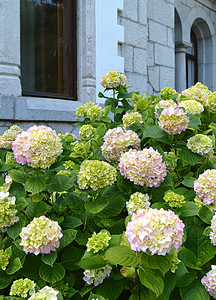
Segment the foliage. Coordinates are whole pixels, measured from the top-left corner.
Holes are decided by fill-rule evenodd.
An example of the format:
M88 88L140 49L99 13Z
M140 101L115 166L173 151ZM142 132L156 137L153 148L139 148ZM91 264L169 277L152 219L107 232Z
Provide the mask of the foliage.
M215 177L216 158L214 154L215 149L216 117L215 109L210 104L214 95L200 84L179 94L171 88L163 88L160 97L141 95L137 92L128 92L124 75L112 69L102 80L105 91L98 96L105 99L105 108L99 107L95 102L90 102L77 109L77 117L82 117L76 125L80 127L80 141L70 133L57 135L47 127L34 128L34 140L31 131L11 135L5 134L0 148L0 196L2 207L0 214L0 299L24 299L16 296L22 295L36 299L50 297L49 299L100 300L130 299L189 300L194 299L207 300L216 295L216 288L214 284L216 274L215 217L216 206ZM195 95L197 101L202 104L204 111L194 114L190 95ZM56 147L52 146L53 157L49 152L52 142L52 135L60 151L53 153ZM25 281L31 283L31 288L25 288L21 283ZM26 161L15 160L24 152ZM194 137L204 137L201 142L194 143ZM106 90L112 90L112 97L106 97ZM14 144L10 148L6 146L9 142ZM15 292L11 292L11 286L16 287ZM16 150L15 157L12 148Z

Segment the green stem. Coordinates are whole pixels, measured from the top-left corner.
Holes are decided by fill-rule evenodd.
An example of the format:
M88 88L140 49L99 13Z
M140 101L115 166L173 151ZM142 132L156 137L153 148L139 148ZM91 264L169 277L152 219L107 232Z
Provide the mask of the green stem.
M113 101L114 115L114 122L116 125L116 120L115 122L116 118L116 114L115 101L116 101L115 96L115 89L113 89Z
M177 153L177 140L176 135L174 135L174 139L175 151L175 156Z

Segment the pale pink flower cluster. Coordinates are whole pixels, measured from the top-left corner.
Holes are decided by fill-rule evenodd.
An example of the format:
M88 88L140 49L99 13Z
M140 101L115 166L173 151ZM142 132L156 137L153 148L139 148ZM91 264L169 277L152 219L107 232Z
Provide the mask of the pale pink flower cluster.
M20 245L25 247L23 249L27 255L27 253L32 253L38 255L39 253L48 254L52 251L55 251L59 246L59 240L62 236L61 229L57 222L51 220L44 216L38 217L40 218L35 218L29 223L27 227L23 227L21 233L20 232L21 241Z
M145 185L151 187L158 187L167 175L166 169L166 165L162 161L162 157L160 153L156 150L151 147L148 149L146 148L140 151L134 150L136 149L131 149L127 152L123 154L120 159L119 167L121 175L138 185Z
M211 268L212 268L201 280L201 282L204 286L207 292L215 299L216 299L216 266L214 265L212 265Z
M155 116L158 120L160 116L157 111L158 109L162 109L172 107L177 107L177 104L171 99L169 100L162 100L158 103L156 104L155 109Z
M189 88L183 91L182 90L182 95L186 96L188 100L194 100L198 101L205 106L208 100L208 96L212 93L208 90L208 87L204 85L199 82L198 82L193 86L192 86ZM181 97L181 94L180 95Z
M211 242L215 247L216 245L216 213L211 221L211 226L210 226L212 230L210 233L210 238Z
M162 112L159 119L159 127L163 130L169 134L175 134L173 135L179 134L187 129L187 128L189 121L189 117L187 117L185 112L181 109L172 107L168 107L170 108L165 108Z
M216 205L216 170L206 170L203 174L199 175L199 178L195 181L194 182L194 189L198 197L203 200L203 202L209 205L209 204L213 204Z
M59 291L54 290L52 287L46 286L45 286L36 293L31 296L28 300L56 300L58 299L57 296L59 292Z
M48 127L42 126L44 125L38 126L34 125L26 131L24 131L20 134L17 137L13 144L12 151L13 149L15 159L18 163L23 164L27 163L28 166L35 168L39 167L45 169L50 167L54 163L56 159L62 152L62 144L59 137L57 136L55 131Z
M127 151L128 147L138 148L140 145L140 139L136 132L119 127L116 128L110 129L109 129L103 137L104 143L101 148L103 156L110 162L117 162L120 158L121 154Z
M112 267L108 265L107 265L104 267L99 269L91 270L85 270L83 274L86 275L83 278L84 281L89 285L94 284L94 286L97 286L102 283L105 278L110 276L112 269Z
M132 215L132 220L127 224L126 233L126 239L130 242L132 250L146 252L148 248L152 255L156 254L161 255L165 255L170 252L171 248L174 247L177 249L181 246L182 242L184 224L180 219L174 212L169 210L167 211L161 208L160 210L150 208L148 209L139 209L137 213Z

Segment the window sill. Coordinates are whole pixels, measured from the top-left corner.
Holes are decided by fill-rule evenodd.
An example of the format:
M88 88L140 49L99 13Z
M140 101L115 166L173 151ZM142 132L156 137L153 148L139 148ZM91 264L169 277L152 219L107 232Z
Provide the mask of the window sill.
M65 122L76 122L76 110L79 106L84 104L82 102L66 100L45 98L25 97L4 96L0 96L0 120L33 121L42 121Z

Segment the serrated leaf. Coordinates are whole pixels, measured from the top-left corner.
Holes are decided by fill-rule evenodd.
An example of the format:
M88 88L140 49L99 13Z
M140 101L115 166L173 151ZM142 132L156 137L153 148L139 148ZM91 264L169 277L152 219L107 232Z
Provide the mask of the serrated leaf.
M77 232L76 230L72 229L68 229L64 231L63 232L63 236L60 240L60 248L66 247L68 245L75 239Z
M26 173L23 172L19 170L13 169L9 171L9 174L13 181L24 184L26 182L27 178Z
M71 247L64 252L63 253L61 257L61 263L64 268L68 270L75 270L79 269L79 267L76 263L82 258L85 251L86 250L75 247Z
M46 183L47 187L48 190L52 192L62 192L66 191L71 188L74 184L74 182L70 177L66 175L59 174L57 175L51 176L47 181Z
M204 265L205 263L209 261L215 256L216 252L216 247L211 244L210 240L206 240L199 246L198 251L198 261L197 265L200 266Z
M102 283L104 284L99 285L96 290L96 293L103 296L106 299L110 299L114 300L118 299L118 298L121 294L123 290L123 287L124 281L120 280L113 280L112 278L108 278Z
M182 159L184 161L189 164L194 165L200 163L202 157L199 155L190 151L185 149L186 150L181 150L179 151L179 155Z
M57 257L57 253L54 251L53 251L49 254L43 255L41 256L41 260L46 264L52 266L54 265L52 264L56 261Z
M193 270L181 276L177 277L176 283L176 287L184 287L188 286L193 282L197 275L197 272Z
M105 256L104 258L112 264L116 265L118 264L124 266L130 267L131 266L137 266L141 261L141 255L138 253L125 246L115 246L110 248L106 251Z
M19 221L15 223L15 224L10 227L7 227L7 232L10 237L14 240L18 237L22 229L25 225L25 217L22 215L19 216Z
M107 265L107 261L104 260L100 255L96 254L97 255L93 255L90 253L86 253L83 257L77 264L79 266L84 269L92 270L104 267Z
M200 219L207 224L211 224L211 221L214 215L210 209L205 205L203 205L200 209L198 214L199 214Z
M201 283L200 280L195 280L192 284L186 287L182 288L180 288L180 294L182 298L182 300L209 300L210 298L209 294L206 291L204 287Z
M0 278L0 290L4 289L9 286L12 281L13 277L12 276L8 276L4 273L6 272L1 271Z
M183 185L191 188L194 188L194 181L197 179L193 177L187 177L189 178L185 178L182 182Z
M39 270L39 274L41 278L42 279L52 284L59 281L63 279L65 275L65 271L64 267L60 264L55 262L52 267L45 264L42 265Z
M161 276L156 275L156 271L145 267L140 266L138 270L139 277L141 282L144 286L148 288L152 291L158 296L161 294L162 294L164 287L164 282Z
M103 218L118 216L121 212L124 207L125 207L126 201L124 197L120 194L116 193L110 193L108 197L109 204L100 212L98 213L98 217Z
M182 217L188 217L192 216L197 215L199 211L199 207L197 206L195 202L186 201L182 206L181 208L176 209L176 213L177 211L181 216Z
M107 300L105 298L100 295L91 293L88 299L89 300L96 300L94 299L101 300Z
M149 255L144 253L143 256L142 260L147 267L153 269L157 269L161 271L164 275L169 270L170 266L170 262L166 257L157 255Z
M9 267L6 269L6 273L9 275L11 275L15 273L20 269L22 268L22 265L19 257L15 258L12 262L11 260Z
M69 207L70 208L72 212L74 212L78 214L83 214L85 213L84 204L84 203L80 195L76 193L71 193L67 194L65 198L66 198L66 202Z
M42 177L33 177L35 178L31 178L26 181L25 187L26 191L31 192L33 194L37 194L45 190L46 188L46 183L44 178Z
M198 126L202 124L201 123L200 118L194 115L188 114L188 116L190 120L188 126L189 127L196 129L200 129L199 128Z
M172 143L173 139L173 137L161 129L160 129L158 125L153 125L155 126L150 126L150 127L144 130L144 137L150 137L162 142L163 142L170 145Z
M85 202L84 206L86 210L87 211L91 213L95 213L95 214L100 212L101 211L106 207L108 206L109 202L107 198L106 197L102 197L98 199L97 198L95 202L89 201L90 202Z
M196 174L197 177L201 174L208 169L215 169L213 164L207 159L201 166L197 169Z
M184 265L190 268L197 270L201 270L200 268L196 266L197 260L197 259L194 253L190 250L186 248L181 250L180 250L178 254L178 258L184 263Z
M78 217L70 216L66 216L63 222L61 222L61 227L71 228L75 228L83 224L83 223Z

